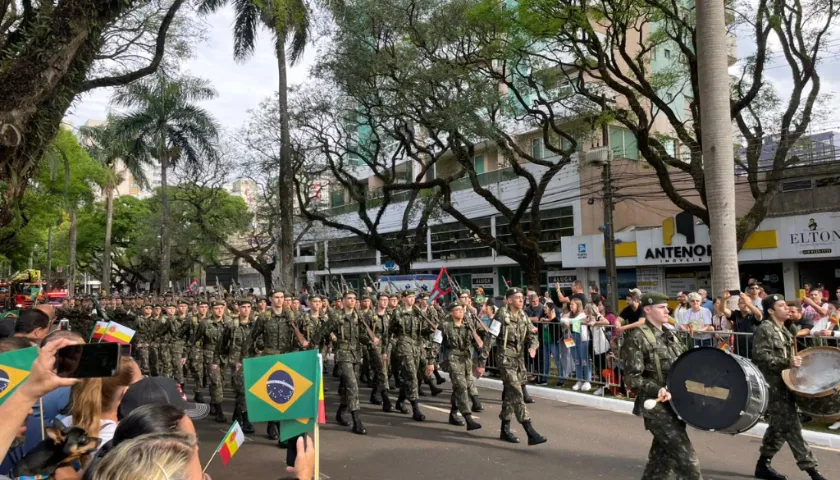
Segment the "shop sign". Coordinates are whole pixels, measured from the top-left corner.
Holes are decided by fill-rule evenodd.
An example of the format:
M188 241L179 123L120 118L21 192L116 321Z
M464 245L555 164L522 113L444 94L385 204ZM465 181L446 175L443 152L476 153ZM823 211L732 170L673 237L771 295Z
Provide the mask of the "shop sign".
M548 288L554 288L559 282L559 286L566 289L571 288L573 282L577 279L577 274L573 271L547 271Z
M808 229L788 234L789 243L796 248L801 255L825 255L833 253L833 247L836 242L840 241L840 230L820 228L820 225L813 216L808 222L807 228Z
M471 285L473 289L481 287L486 289L487 287L492 288L494 279L492 272L487 274L472 274L471 279Z

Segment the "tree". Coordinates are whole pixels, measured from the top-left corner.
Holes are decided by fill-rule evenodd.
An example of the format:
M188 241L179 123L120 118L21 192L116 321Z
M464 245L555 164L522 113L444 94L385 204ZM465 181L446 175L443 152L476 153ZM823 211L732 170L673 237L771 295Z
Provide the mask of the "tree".
M643 2L608 0L600 2L559 0L524 0L510 10L501 9L493 2L485 2L485 9L498 18L521 29L533 41L516 46L522 55L537 56L556 69L572 68L580 72L576 93L595 102L602 93L588 87L600 85L615 93L618 102L603 105L606 114L633 133L641 156L656 170L662 190L675 205L709 224L708 198L715 193L707 191L703 164L697 46L697 31L693 4L647 0ZM745 146L743 155L736 156L736 170L744 174L738 181L747 185L754 202L747 213L738 220L737 241L739 249L767 215L768 208L788 168L803 162L797 150L820 108L820 99L824 97L818 63L829 54L830 30L837 21L839 4L828 2L760 0L756 2L726 2L731 32L741 38L751 38L756 49L733 67L737 72L731 78L730 115ZM769 69L786 68L793 87L785 101L766 76ZM764 141L771 135L778 140L771 158L762 158ZM679 188L687 179L695 189ZM672 60L658 59L668 53Z
M234 0L236 15L233 28L234 32L234 57L238 60L246 60L253 52L257 35L258 23L262 23L274 36L275 53L278 64L278 107L281 114L279 120L281 153L278 167L277 197L280 216L277 252L279 278L286 288L294 286L294 205L292 155L288 109L288 97L287 60L292 64L296 63L302 56L309 37L309 12L305 0ZM212 11L224 4L227 0L205 0L202 8L206 11Z
M124 85L155 72L161 64L168 45L172 59L189 54L190 48L197 39L194 18L186 14L178 15L185 0L164 0L111 2L102 0L69 0L56 3L9 0L0 0L0 162L0 228L12 226L12 230L21 228L20 203L68 108L78 95L98 88ZM176 34L174 44L168 41L170 32Z
M114 195L115 189L123 180L121 172L117 172L117 167L120 162L126 170L140 186L149 186L142 167L150 162L149 158L144 156L136 157L129 155L129 146L115 131L110 121L104 125L93 127L81 127L80 133L87 143L90 155L102 164L107 170L104 188L106 208L105 236L101 272L101 292L111 292L111 248L114 210Z
M170 78L160 72L152 77L131 84L118 90L111 101L116 105L131 109L131 113L112 117L111 124L117 135L131 144L128 155L137 158L153 158L160 164L161 178L160 198L161 206L160 232L161 252L159 270L159 286L161 294L169 288L171 252L171 229L169 211L168 172L176 163L183 162L190 166L200 166L203 159L214 157L218 131L216 122L207 111L195 105L197 101L213 98L216 94L207 81L190 77Z

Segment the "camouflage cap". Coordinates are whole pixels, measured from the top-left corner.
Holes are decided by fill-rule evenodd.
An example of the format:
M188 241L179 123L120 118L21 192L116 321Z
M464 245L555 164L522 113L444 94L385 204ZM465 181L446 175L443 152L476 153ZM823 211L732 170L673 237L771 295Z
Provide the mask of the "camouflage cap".
M366 293L362 293L360 297L361 300L371 300L371 297L369 293L365 292Z
M668 303L668 296L662 293L658 292L648 292L643 294L640 298L640 304L643 306L659 305Z
M177 305L190 305L191 302L188 299L184 298L180 298L177 303L179 304Z
M521 288L515 287L511 287L513 288L508 288L505 295L506 298L510 298L517 294L523 294L523 292Z
M208 300L204 299L200 299L197 303L198 307L199 306L205 305L209 307L210 303Z

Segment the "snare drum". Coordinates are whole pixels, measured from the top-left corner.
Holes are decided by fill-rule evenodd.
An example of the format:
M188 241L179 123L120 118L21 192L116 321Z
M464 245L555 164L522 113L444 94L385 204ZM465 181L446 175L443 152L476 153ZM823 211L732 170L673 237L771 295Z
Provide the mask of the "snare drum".
M796 397L797 404L802 412L825 422L834 422L840 419L840 349L833 347L813 347L797 353L802 359L802 366L783 371L782 378L786 385Z
M668 389L672 396L671 404L677 416L689 425L702 430L723 432L734 435L748 430L756 425L768 407L767 385L763 376L756 366L746 359L717 348L703 347L690 350L682 354L673 364L668 376Z

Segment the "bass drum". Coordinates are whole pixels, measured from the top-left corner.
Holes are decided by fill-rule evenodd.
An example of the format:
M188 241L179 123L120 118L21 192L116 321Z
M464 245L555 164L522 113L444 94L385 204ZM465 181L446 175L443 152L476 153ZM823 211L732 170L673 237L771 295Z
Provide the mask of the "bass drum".
M840 420L840 348L823 346L810 348L797 353L803 359L800 367L783 371L782 377L787 387L794 393L798 407L803 412L823 422L830 423Z
M745 358L711 347L703 347L684 352L674 363L668 376L668 389L672 397L671 404L678 417L690 425L701 430L722 432L735 435L747 431L757 424L768 407L767 385L762 374L755 365Z

